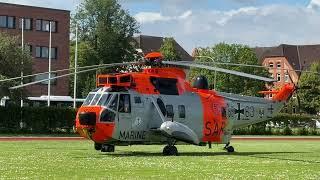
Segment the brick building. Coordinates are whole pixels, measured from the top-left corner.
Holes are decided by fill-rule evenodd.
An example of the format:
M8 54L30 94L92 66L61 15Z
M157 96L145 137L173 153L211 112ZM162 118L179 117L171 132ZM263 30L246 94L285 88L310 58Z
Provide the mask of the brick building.
M64 10L53 9L20 5L4 3L0 3L0 32L4 32L14 36L19 36L21 39L22 29L22 19L24 19L24 47L29 50L33 58L33 73L45 72L48 71L49 41L49 25L51 21L52 37L52 56L51 54L52 62L52 71L60 69L65 69L69 68L69 47L70 11ZM59 78L61 79L51 81L51 94L57 96L64 96L68 95L69 87L68 78ZM28 96L39 96L47 94L47 87L48 81L40 84L31 86L26 88L28 92ZM33 80L40 80L48 77L48 75L36 76ZM56 74L53 73L52 76L61 75L60 73Z
M269 67L269 71L274 78L278 81L274 84L277 86L281 86L285 83L292 83L296 84L298 82L301 72L292 70L308 70L311 64L315 62L320 62L320 45L290 45L282 44L276 47L261 47L253 48L256 54L262 65Z

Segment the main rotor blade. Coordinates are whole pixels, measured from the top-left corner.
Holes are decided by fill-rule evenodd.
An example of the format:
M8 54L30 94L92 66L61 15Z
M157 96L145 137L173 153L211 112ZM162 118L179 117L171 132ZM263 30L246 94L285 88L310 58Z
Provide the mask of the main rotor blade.
M119 66L128 65L132 65L139 64L139 62L130 62L126 63L119 63L107 64L103 64L103 66L99 65L93 65L96 66L101 66L99 67L93 68L85 70L79 71L76 73L70 73L54 77L41 80L32 82L25 84L20 85L12 87L10 87L11 90L20 88L36 84L50 80L58 79L59 78L66 77L71 75L78 74L86 72L88 72L104 68L116 67Z
M0 80L0 82L4 82L11 81L19 79L24 78L32 77L40 75L49 74L49 72L41 72L43 73L38 73L29 75L14 77L15 78L10 78L2 80ZM103 66L103 67L111 65L122 66L119 64L124 64L122 63L114 63L112 64L103 64L93 65L87 66L77 67L77 69L85 69L98 67ZM67 71L75 70L75 68L69 68L67 69L63 69L59 70L51 71L51 73L55 73ZM139 62L130 62L134 64L139 64ZM125 64L123 65L128 65L126 64Z
M205 69L221 72L235 75L249 78L263 81L268 82L275 82L275 80L273 79L259 76L245 73L231 70L215 67L199 64L184 63L178 62L167 61L163 61L164 64L175 65L189 67L193 67Z

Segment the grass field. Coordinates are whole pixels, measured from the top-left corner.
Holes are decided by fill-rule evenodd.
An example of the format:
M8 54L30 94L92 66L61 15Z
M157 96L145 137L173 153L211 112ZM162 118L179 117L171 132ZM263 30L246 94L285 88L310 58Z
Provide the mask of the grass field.
M162 150L163 146L144 146L116 147L116 153L102 153L94 150L91 142L87 141L39 141L23 142L0 142L0 179L152 179L260 179L320 179L320 141L233 141L232 144L235 148L237 152L232 154L228 154L221 150L223 146L213 146L213 150L206 147L188 146L177 146L181 156L173 157L162 157Z

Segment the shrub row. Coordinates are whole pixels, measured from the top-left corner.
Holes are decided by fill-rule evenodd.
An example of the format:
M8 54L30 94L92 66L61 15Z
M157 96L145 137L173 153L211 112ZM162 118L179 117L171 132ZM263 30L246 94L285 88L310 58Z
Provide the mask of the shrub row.
M256 124L244 128L236 129L234 130L233 134L238 135L320 135L320 129L316 129L316 121L312 119L312 117L307 115L291 114L279 114L269 121Z
M74 109L68 108L43 107L39 108L40 107L9 107L11 108L5 107L0 107L0 133L43 133L47 134L54 133L71 133L74 123L76 112Z
M56 134L63 133L72 133L76 112L75 110L70 108L40 107L22 107L24 108L16 107L0 107L0 133L35 133L48 134L52 133ZM320 130L316 128L316 123L310 116L304 115L300 115L280 114L268 122L264 122L253 125L247 127L234 130L234 135L320 135Z

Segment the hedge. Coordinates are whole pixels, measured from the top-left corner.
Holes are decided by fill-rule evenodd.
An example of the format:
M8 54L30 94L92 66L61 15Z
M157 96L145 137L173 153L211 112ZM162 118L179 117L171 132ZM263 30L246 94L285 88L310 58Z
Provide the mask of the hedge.
M51 134L60 134L62 133L67 134L72 133L72 131L76 114L76 110L70 108L42 107L0 107L0 133L28 133ZM234 130L233 134L238 135L320 135L320 130L315 128L315 122L310 116L306 115L279 114L268 122L264 122L253 125L247 127Z
M316 129L316 121L312 120L312 116L308 115L301 114L279 114L273 118L269 121L263 122L248 126L248 127L237 129L234 130L233 134L238 135L320 135L320 129Z
M39 133L43 134L58 133L71 133L73 127L76 114L76 110L69 108L42 107L22 107L24 108L18 107L0 107L0 133Z

